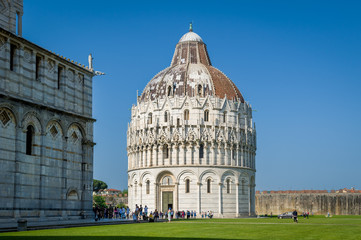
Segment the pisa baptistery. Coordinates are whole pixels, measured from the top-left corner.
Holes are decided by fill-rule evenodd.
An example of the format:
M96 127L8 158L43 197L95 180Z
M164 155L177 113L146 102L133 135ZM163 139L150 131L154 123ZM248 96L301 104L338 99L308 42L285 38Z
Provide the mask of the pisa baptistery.
M255 126L252 122L252 108L244 99L238 88L223 72L212 66L206 46L201 37L192 31L192 25L190 30L182 36L176 46L170 66L154 76L146 86L141 95L137 97L137 103L131 108L131 121L128 126L127 135L128 169L128 202L131 209L137 204L147 205L150 211L157 209L164 212L171 207L175 211L196 211L198 216L200 212L212 211L215 217L232 217L249 216L255 214L255 170L256 134Z

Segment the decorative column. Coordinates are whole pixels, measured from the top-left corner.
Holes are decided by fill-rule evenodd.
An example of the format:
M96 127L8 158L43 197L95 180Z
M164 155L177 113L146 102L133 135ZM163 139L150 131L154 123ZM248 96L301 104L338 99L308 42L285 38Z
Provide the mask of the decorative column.
M162 165L163 159L163 147L164 146L160 145L158 147L158 159L157 163L158 167L160 165Z
M244 159L244 148L245 147L241 146L241 166L244 167L245 166Z
M147 167L151 166L151 157L152 153L151 155L151 148L152 150L151 146L148 146L147 151Z
M139 168L140 164L139 155L139 148L137 148L136 153L136 168Z
M199 215L201 211L201 187L202 183L201 182L197 182L198 188L198 197L197 202L198 200L197 205L197 211Z
M173 145L171 142L169 145L169 159L168 157L169 161L168 165L169 163L169 165L173 165L173 158L174 160L173 155Z
M236 217L239 217L239 182L237 182L236 185Z
M217 156L217 165L222 165L222 160L223 158L221 148L222 148L222 144L220 143L219 142L217 149L218 149Z
M158 154L158 150L157 145L153 145L153 155L152 164L156 166L158 165L158 160L157 162Z
M249 212L249 216L251 216L251 183L249 183L248 188L248 198Z
M215 151L216 148L214 144L215 143L212 143L211 148L211 159L210 164L214 165L218 165L217 164L215 157L215 153L216 149Z
M175 191L174 195L175 193L174 200L174 210L175 212L179 210L179 182L175 182Z
M230 165L229 156L229 148L227 143L225 143L224 150L225 154L224 155L224 165Z
M142 194L143 192L142 187L142 183L141 182L137 185L139 185L140 196L139 203L140 201L140 205L142 205Z
M146 167L147 159L147 147L145 146L143 146L142 151L142 166L143 168Z
M204 160L202 161L202 165L209 165L209 153L208 148L209 150L209 145L206 141L204 144L204 154L203 158Z
M241 162L240 151L239 145L237 143L236 150L236 166L241 166Z
M155 199L154 197L155 200L154 205L156 210L157 208L160 212L158 201L159 203L159 183L154 183L155 185L155 193L154 191L155 195Z
M221 182L217 185L219 185L219 217L221 217L222 213L222 184Z
M179 144L177 143L175 143L175 165L177 165L178 167L179 163Z
M187 151L187 147L185 142L182 143L183 153L183 160L182 158L183 163L181 164L186 165L187 163L186 162L187 156L186 155Z
M194 164L196 165L200 165L200 146L199 142L198 142L195 147L195 152L194 150L195 155L193 159L194 159ZM202 149L204 150L204 148ZM202 152L204 153L204 151Z

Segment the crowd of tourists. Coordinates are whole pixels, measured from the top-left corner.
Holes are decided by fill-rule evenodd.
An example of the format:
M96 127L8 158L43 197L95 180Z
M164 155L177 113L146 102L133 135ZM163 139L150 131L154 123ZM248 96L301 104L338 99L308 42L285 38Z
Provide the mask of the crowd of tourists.
M140 220L150 221L151 222L155 222L161 219L167 219L169 222L173 219L186 219L197 218L197 213L195 210L177 211L172 210L174 209L169 209L165 212L159 211L156 209L153 211L149 211L148 207L136 204L134 211L131 211L129 207L114 207L110 206L108 207L102 208L95 206L93 209L95 221L98 221L104 219L129 219L135 222L140 222ZM213 216L212 210L205 212L201 212L201 218L212 218Z

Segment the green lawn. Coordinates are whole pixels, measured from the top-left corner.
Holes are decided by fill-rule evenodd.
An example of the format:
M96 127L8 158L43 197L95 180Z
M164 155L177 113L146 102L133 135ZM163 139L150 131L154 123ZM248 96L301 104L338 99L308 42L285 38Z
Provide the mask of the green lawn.
M172 238L193 240L192 239L269 239L339 239L343 240L348 239L361 239L361 216L335 216L331 218L326 218L322 215L308 219L299 218L299 224L294 223L289 219L266 218L252 219L205 219L172 221L172 223L154 223L132 224L68 228L64 229L44 230L40 230L24 232L0 233L0 239L57 239L62 240L84 239L96 240L94 239L109 239L113 240L118 239L130 240L128 239L145 240L163 240Z

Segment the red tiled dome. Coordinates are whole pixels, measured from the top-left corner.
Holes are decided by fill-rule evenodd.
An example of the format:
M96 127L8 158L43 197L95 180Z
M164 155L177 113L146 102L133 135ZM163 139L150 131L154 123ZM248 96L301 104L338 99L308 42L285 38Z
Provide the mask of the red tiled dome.
M182 37L176 46L172 61L171 66L158 73L146 86L141 96L140 101L154 100L158 98L164 98L167 96L176 96L183 97L186 95L193 97L199 95L201 97L205 97L209 95L221 98L227 97L227 99L244 102L243 96L235 85L226 75L216 68L212 66L209 57L206 46L203 42L199 35L191 31L182 36Z

